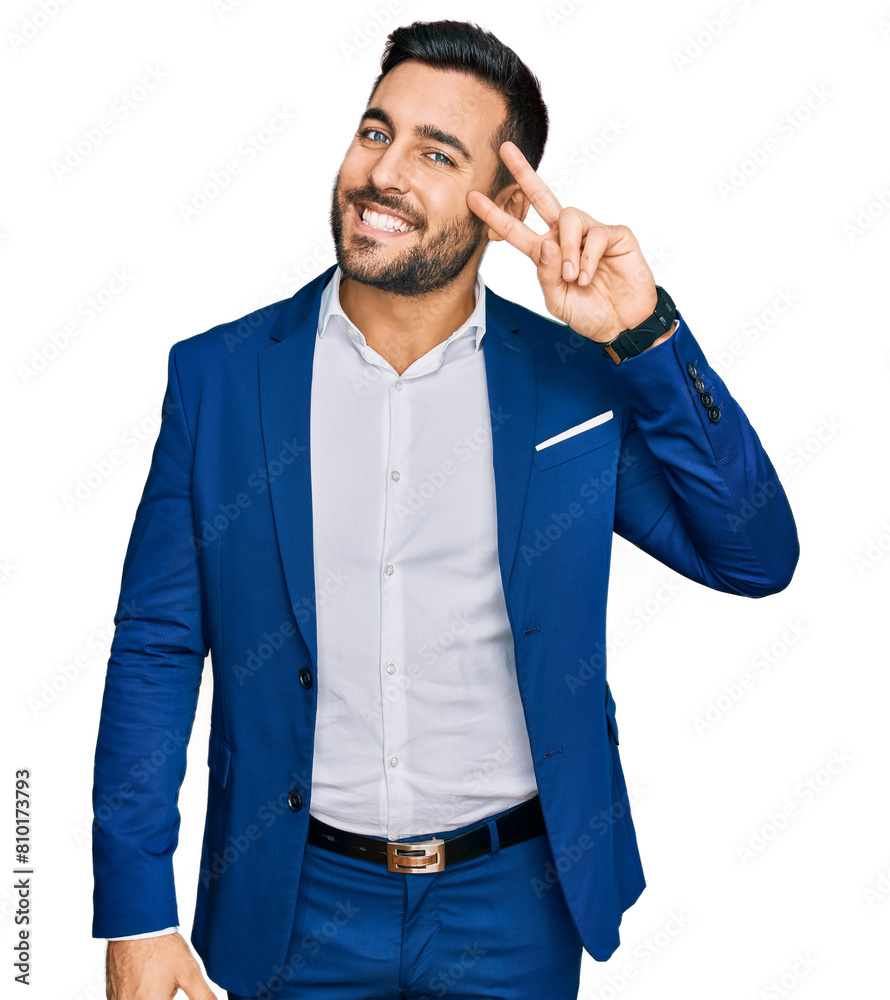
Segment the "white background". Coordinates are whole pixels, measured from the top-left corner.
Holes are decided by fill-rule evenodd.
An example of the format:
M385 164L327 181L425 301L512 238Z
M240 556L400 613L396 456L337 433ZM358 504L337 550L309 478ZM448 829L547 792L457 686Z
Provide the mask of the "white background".
M415 19L470 18L493 31L538 74L553 120L541 172L561 198L604 221L629 225L703 348L749 416L779 471L797 520L803 554L791 587L762 601L718 594L684 579L617 539L608 627L616 648L608 669L648 889L623 917L620 948L606 964L584 957L581 998L736 998L876 996L885 989L890 905L886 630L890 501L887 494L888 299L890 3L861 0L823 7L803 2L539 3L511 11L497 3L330 3L70 0L64 5L15 0L3 4L0 249L6 360L0 371L7 478L0 557L6 652L4 672L6 823L0 823L2 992L12 997L13 769L32 768L34 805L34 974L29 996L47 1000L104 997L104 942L91 939L90 797L95 736L124 553L157 433L170 344L291 294L334 261L327 217L331 184L375 76L386 31ZM203 821L211 677L208 663L190 750L176 871L182 931L191 929ZM490 246L481 270L489 288L545 313L533 265L508 244ZM188 223L180 209L232 157L243 169ZM295 118L251 163L237 151L278 109ZM114 127L64 175L54 167L104 117ZM131 277L89 322L83 304L109 285L115 268ZM755 682L740 698L712 706L713 725L701 732L695 721L747 672ZM116 112L124 93L144 97L125 119ZM135 90L151 71L163 78L151 92ZM116 450L124 459L107 475L97 472ZM774 817L788 807L794 814L779 831Z

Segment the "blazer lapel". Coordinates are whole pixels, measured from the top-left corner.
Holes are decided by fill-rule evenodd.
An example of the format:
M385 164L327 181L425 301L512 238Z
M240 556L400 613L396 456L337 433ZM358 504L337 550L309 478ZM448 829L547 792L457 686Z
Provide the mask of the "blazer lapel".
M509 585L527 493L532 461L536 420L536 388L534 359L531 346L517 334L519 323L507 300L495 294L486 285L486 331L482 339L491 419L493 462L496 497L498 554L506 605L511 608Z
M300 289L283 307L269 334L270 344L258 351L260 411L269 487L278 544L292 609L312 659L317 669L317 629L311 492L310 407L313 360L322 290L334 273L335 264ZM535 426L536 398L533 355L529 344L516 334L520 326L507 301L486 288L486 332L482 341L491 418L499 562L504 592L509 607L509 586L531 467ZM283 453L297 455L288 465L279 460Z
M258 351L260 409L267 472L277 539L292 609L314 665L317 669L317 621L316 612L310 467L310 400L313 362L322 290L332 275L336 265L332 266L300 289L285 305L269 333L270 345ZM286 442L293 450L285 453L297 455L288 465L278 459Z

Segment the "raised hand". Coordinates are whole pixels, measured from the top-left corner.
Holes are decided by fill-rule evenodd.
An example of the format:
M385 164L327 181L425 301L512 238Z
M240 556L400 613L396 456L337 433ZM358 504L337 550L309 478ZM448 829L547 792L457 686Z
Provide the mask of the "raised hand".
M495 234L520 250L535 263L547 310L579 334L597 342L609 342L626 329L636 326L648 317L656 307L657 293L654 277L631 230L627 226L603 224L577 207L564 208L514 143L506 141L499 147L500 156L532 206L550 228L544 235L536 233L520 219L505 212L480 191L472 190L466 196L467 205ZM672 331L668 331L655 341L653 347L669 337Z

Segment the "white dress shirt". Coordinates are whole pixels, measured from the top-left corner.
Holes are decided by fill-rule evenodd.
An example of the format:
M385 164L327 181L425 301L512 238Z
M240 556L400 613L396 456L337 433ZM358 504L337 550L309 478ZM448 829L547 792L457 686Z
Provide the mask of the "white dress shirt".
M513 641L499 569L490 416L482 341L485 331L485 287L477 272L474 311L460 328L411 364L401 375L369 344L340 307L338 266L321 297L312 375L310 444L318 648L317 711L309 814L341 829L395 840L456 829L534 797L537 787L515 669ZM129 937L138 938L173 932L176 927ZM423 326L423 306L418 306L418 326Z
M535 796L537 788L515 670L513 642L499 569L491 428L482 341L485 330L485 287L477 273L474 311L461 327L399 374L367 342L340 307L341 270L338 266L323 293L313 362L310 443L318 650L318 702L309 814L339 828L393 840L455 829ZM417 306L418 326L423 326L423 306Z

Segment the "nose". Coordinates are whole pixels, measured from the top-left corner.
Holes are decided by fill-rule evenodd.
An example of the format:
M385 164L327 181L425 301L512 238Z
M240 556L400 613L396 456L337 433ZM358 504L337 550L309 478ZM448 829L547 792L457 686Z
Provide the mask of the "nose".
M404 148L397 142L392 142L384 147L369 170L368 176L370 183L379 191L395 191L404 192L409 189L411 180L411 172L407 154Z

